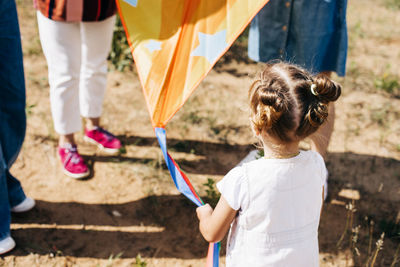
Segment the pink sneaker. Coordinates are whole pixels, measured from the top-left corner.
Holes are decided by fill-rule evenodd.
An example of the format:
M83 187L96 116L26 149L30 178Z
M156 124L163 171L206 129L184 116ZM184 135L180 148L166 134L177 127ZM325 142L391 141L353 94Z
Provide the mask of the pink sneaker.
M95 127L93 130L89 130L85 129L85 133L84 140L91 143L96 145L101 149L108 153L118 153L121 147L121 142L113 135L107 131L100 127Z
M60 157L61 161L63 165L63 172L68 176L77 179L83 178L87 177L90 173L90 172L82 157L78 153L76 145L68 144L67 144L63 147L58 147L58 153Z

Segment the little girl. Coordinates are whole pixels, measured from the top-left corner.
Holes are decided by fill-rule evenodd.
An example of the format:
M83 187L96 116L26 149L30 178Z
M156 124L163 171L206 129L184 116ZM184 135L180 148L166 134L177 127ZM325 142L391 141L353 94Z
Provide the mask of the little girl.
M299 142L313 133L326 121L328 114L328 103L337 100L341 93L341 86L322 75L313 76L297 66L281 62L269 63L249 89L252 129L263 145L264 157L234 168L216 185L222 195L214 211L208 204L197 209L200 230L205 239L210 242L218 242L224 237L229 228L226 262L226 266L269 266L308 267L319 266L318 245L318 228L323 199L323 187L326 176L326 168L322 157L317 152L299 150Z

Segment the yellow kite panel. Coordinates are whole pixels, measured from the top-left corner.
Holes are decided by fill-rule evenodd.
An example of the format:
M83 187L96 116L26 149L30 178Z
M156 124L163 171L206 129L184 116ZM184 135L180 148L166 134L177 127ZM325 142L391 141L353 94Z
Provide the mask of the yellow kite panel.
M210 70L219 58L224 54L234 41L260 9L266 4L269 0L117 0L122 22L125 28L141 82L152 121L153 127L163 127L179 109Z

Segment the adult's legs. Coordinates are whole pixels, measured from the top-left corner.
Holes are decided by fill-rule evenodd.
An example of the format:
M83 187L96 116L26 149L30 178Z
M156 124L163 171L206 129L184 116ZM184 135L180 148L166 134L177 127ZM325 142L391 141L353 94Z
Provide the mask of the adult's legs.
M330 139L334 128L335 114L335 107L334 103L330 103L328 109L328 117L325 123L310 137L311 141L311 150L318 152L325 160L326 158L327 150L329 145ZM324 199L326 199L328 194L328 172L327 175L324 186ZM331 78L331 72L323 72L321 73Z
M0 232L0 241L10 236L10 211L11 207L20 204L26 197L18 180L11 175L9 171L12 165L16 159L22 145L24 139L26 126L25 107L25 85L23 69L22 54L18 21L15 2L8 0L0 0L0 130Z
M115 15L102 21L94 22L81 22L82 58L80 88L80 107L81 115L86 118L86 128L92 130L95 126L99 126L99 122L102 111L103 100L106 88L107 76L107 58L111 48L111 44L115 22Z
M334 128L335 114L335 107L334 103L330 103L329 106L328 110L328 114L329 114L326 122L320 127L316 133L315 133L310 137L311 141L311 149L319 153L325 158L326 158L327 151L332 133ZM331 77L331 72L323 72L321 73L327 76L327 77Z
M120 141L114 136L100 127L99 127L103 101L106 88L107 74L107 57L110 51L113 34L113 30L115 22L115 15L102 21L96 22L85 22L81 23L82 55L82 62L80 86L80 99L81 115L86 118L85 140L98 146L99 148L108 153L118 153L121 146Z
M81 129L81 122L79 106L79 86L81 59L81 54L80 23L70 23L55 21L49 19L45 17L39 12L37 12L38 24L41 43L47 62L50 88L50 96L51 108L55 130L60 136L60 147L66 143L70 143L74 144L73 134Z
M335 107L334 103L330 103L328 111L329 113L327 120L318 130L318 131L311 136L311 149L319 153L325 158L326 158L327 151L332 133L334 128L335 114Z
M1 146L0 148L0 241L1 241L10 236L11 211L8 194L7 178L6 173L6 167L5 160L3 156Z
M70 23L50 20L37 11L39 31L42 48L48 64L50 91L50 97L51 107L55 130L60 135L59 142L58 152L63 168L63 173L75 179L87 177L90 173L83 159L79 154L76 147L73 134L81 129L81 122L79 106L79 86L81 59L81 50L80 23Z

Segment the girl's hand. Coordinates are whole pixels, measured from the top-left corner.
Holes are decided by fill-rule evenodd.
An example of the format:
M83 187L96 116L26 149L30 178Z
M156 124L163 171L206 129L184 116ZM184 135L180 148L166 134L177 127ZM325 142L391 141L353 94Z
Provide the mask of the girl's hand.
M237 211L231 208L222 195L214 211L211 206L207 204L196 209L197 215L199 219L199 225L200 231L205 239L210 242L216 242L220 241L224 237L228 230L237 212Z
M200 221L203 219L208 217L212 215L213 210L212 208L208 203L202 206L197 208L196 210L197 216Z

